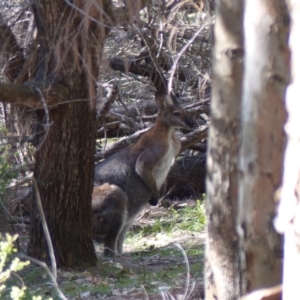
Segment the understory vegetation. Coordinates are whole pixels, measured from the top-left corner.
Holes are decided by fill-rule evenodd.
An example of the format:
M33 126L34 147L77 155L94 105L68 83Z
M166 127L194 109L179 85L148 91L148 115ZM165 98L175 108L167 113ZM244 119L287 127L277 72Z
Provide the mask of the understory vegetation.
M16 83L39 94L39 102L44 106L24 105L26 100L15 103L9 101L19 98L11 94L7 103L2 96L0 106L0 232L18 233L18 241L0 239L10 243L11 251L1 255L6 269L15 255L26 252L30 227L30 215L33 210L32 177L39 183L50 181L39 177L36 172L39 168L37 155L45 145L56 129L65 130L56 125L72 119L75 123L68 127L72 128L82 122L78 128L85 128L88 118L68 115L67 108L75 103L81 106L80 98L86 98L85 85L97 87L96 107L97 121L94 126L98 130L92 136L96 141L95 164L134 142L153 125L157 115L157 109L154 99L155 92L167 92L167 87L180 106L184 108L198 125L191 133L183 130L176 133L182 145L181 152L167 181L169 194L159 207L150 207L129 231L124 247L124 256L113 260L103 259L103 245L94 244L99 261L97 267L81 270L58 269L57 274L58 286L67 299L132 299L157 298L169 294L186 300L191 292L198 299L202 298L203 286L202 276L204 243L205 211L204 197L198 200L204 192L205 162L207 139L211 82L210 75L210 27L214 1L209 1L204 6L204 1L162 1L138 1L144 4L139 13L139 22L134 22L123 14L130 1L113 0L105 14L108 18L113 9L118 22L108 25L106 36L102 39L101 26L93 38L97 51L103 47L103 56L99 62L88 64L86 57L81 55L77 71L72 62L70 72L64 66L62 74L52 69L50 56L61 51L60 41L80 54L83 46L92 44L86 35L79 41L81 26L75 27L71 35L63 33L62 39L51 41L51 50L42 48L44 37L39 27L50 15L47 10L44 20L39 14L44 3L26 1L1 1L0 6L0 28L2 44L0 51L0 84ZM14 269L6 278L0 299L64 299L44 268L31 261L30 265L18 270ZM80 79L83 74L99 74L83 84L82 93L72 96L76 83L74 74L78 71ZM61 149L64 143L69 146L65 139L57 139L58 145L50 144L47 159L50 164L57 161L50 155ZM86 20L70 1L65 1L68 9L78 17L75 24L87 24ZM70 95L59 95L60 88L49 98L51 87L59 87L62 81L67 89L72 79ZM63 23L54 22L55 34L63 32L64 23L69 18L64 18ZM47 213L51 208L52 202L41 195L43 207ZM56 232L63 232L65 237L58 239L67 243L67 230L73 231L72 225L63 231L59 228ZM46 74L40 75L41 61L49 63ZM83 197L75 199L78 193L70 197L76 207ZM14 287L20 287L20 294L9 295ZM63 51L62 64L68 61L67 51ZM58 187L74 185L58 181ZM69 206L66 210L62 216L71 215ZM70 29L72 25L72 17L65 25ZM80 175L86 182L88 176L82 171ZM43 76L48 83L42 86L40 80ZM56 99L54 104L47 102L52 96ZM76 137L88 135L75 131ZM57 177L55 164L52 179ZM49 196L57 189L52 185ZM48 26L45 30L47 37L51 30ZM74 170L66 170L66 174L74 174ZM61 111L62 119L54 117ZM92 59L99 56L87 53ZM95 65L100 69L93 73ZM82 161L65 165L76 165ZM38 82L38 89L33 88ZM51 203L47 210L46 203Z
M147 295L152 299L160 299L163 292L177 297L186 293L200 293L200 298L202 292L200 287L203 267L204 246L205 208L203 201L190 200L186 203L180 202L167 209L161 206L147 210L140 220L136 222L125 241L124 250L124 256L112 260L102 258L102 245L95 245L98 256L98 263L97 267L77 271L63 270L58 270L57 282L61 290L67 299L116 299L120 297L124 299L142 299ZM11 269L11 273L6 278L2 294L9 299L11 291L19 291L13 299L60 299L50 279L44 269L31 263L28 267L23 263L23 269ZM10 265L13 254L13 239L9 237L10 247L5 253L1 252L1 262L6 265ZM0 278L4 278L2 268Z

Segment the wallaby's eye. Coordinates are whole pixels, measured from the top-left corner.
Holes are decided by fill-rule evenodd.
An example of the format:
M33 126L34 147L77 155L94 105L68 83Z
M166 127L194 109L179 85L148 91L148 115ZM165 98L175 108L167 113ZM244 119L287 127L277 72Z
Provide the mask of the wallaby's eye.
M174 112L173 115L177 117L181 116L180 115L180 112Z

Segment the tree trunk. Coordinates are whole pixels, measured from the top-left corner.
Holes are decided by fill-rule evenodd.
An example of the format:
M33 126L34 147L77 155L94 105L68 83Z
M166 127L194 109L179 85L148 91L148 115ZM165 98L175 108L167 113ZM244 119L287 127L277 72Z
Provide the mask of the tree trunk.
M58 83L64 85L64 94L58 99L59 105L49 109L49 116L47 110L38 112L39 120L45 125L40 127L44 131L44 135L38 135L36 141L38 145L34 175L37 182L42 204L53 245L58 267L73 267L96 264L96 257L92 241L91 218L91 197L93 185L93 180L96 122L96 115L94 105L96 94L96 84L105 35L104 28L89 18L91 16L103 23L102 12L89 1L73 1L73 6L69 6L62 0L35 2L34 12L38 31L40 46L39 67L35 74L36 81L41 80L49 84L49 88ZM49 262L49 254L36 203L34 200L31 218L31 228L28 254L36 258ZM47 116L50 121L47 125Z
M239 217L240 253L240 269L241 287L243 295L256 289L265 288L277 285L281 282L282 265L281 260L282 251L281 246L281 238L274 230L272 221L275 211L274 193L281 183L285 137L283 130L286 114L284 106L284 98L289 72L287 67L286 58L287 21L288 17L284 1L278 0L247 0L245 7L245 67L244 86L242 106L242 140L240 158L240 166L241 172L239 192Z
M206 179L207 191L207 231L205 276L206 284L206 299L233 300L238 299L239 293L238 268L238 242L236 228L236 221L238 186L238 155L240 139L240 101L242 92L243 56L243 34L242 30L243 10L243 1L237 0L221 0L216 3L216 21L214 31L214 37L215 43L214 47L213 78L214 82L213 87L211 107L211 124L209 130L209 138L207 160L207 175Z
M300 10L299 1L295 0L288 1L292 24L291 29L289 42L291 50L291 65L292 81L288 88L286 98L286 105L288 113L288 120L285 127L288 138L287 148L285 154L283 184L281 194L281 199L278 210L278 215L275 224L277 231L284 234L284 260L283 283L283 300L294 299L300 299L299 270L300 272L300 250L299 246L300 242L300 187L300 120L300 104L299 100L300 90L300 46L299 42L300 26Z
M93 161L96 122L95 113L89 108L89 101L69 103L56 110L50 111L50 118L53 124L50 129L36 154L36 163L34 176L37 180L40 195L43 202L43 207L53 244L58 266L73 267L85 264L94 264L96 260L93 247L91 231L90 202L92 189L94 160ZM30 242L28 248L28 254L43 261L48 261L48 248L46 244L39 214L37 213L36 200L34 199L33 206L30 237Z

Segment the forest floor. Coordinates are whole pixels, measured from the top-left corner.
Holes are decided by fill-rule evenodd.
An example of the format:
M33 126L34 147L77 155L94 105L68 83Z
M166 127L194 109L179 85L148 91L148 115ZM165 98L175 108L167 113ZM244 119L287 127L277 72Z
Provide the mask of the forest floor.
M58 270L57 284L59 288L68 300L85 300L106 299L110 300L121 299L151 299L204 299L203 290L203 275L205 232L204 205L199 201L189 200L182 202L174 202L173 207L167 209L161 206L149 208L130 230L124 243L124 256L112 259L104 258L102 254L103 249L102 245L95 244L98 261L97 266L83 271L65 270ZM18 273L27 287L24 299L34 299L31 297L39 295L41 300L48 299L60 299L49 277L43 268L32 264ZM25 247L29 235L24 231L20 236L19 240L21 247Z

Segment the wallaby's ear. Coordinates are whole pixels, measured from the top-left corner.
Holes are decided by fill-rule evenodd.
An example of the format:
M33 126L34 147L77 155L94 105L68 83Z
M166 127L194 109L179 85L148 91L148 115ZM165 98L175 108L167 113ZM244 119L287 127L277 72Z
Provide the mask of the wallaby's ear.
M159 109L160 110L164 110L172 106L174 106L174 103L171 97L163 93L156 92L155 97L156 104Z

